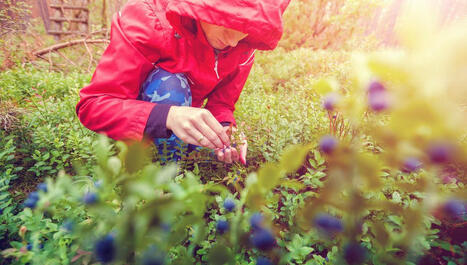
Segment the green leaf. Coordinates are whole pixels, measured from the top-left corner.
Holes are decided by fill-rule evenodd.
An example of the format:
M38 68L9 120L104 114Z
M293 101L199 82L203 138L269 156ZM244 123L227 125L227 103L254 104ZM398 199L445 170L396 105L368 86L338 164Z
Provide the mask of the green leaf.
M283 179L280 183L281 186L286 188L290 188L293 189L297 191L305 187L305 184L297 180L291 179Z
M280 163L280 167L284 169L287 173L293 173L300 168L301 164L302 165L307 154L310 149L309 145L305 146L299 145L292 145L287 148L284 152L281 158Z
M273 188L278 184L280 179L283 175L280 167L273 163L265 163L258 171L258 183L260 187L263 187L268 190Z
M396 191L394 192L393 192L392 196L392 200L397 203L400 203L401 202L401 198L400 194Z
M209 264L220 265L228 264L232 264L234 261L233 256L230 249L223 245L218 243L218 244L214 245L210 251L208 255L208 258Z
M392 215L388 216L388 219L392 222L400 226L402 225L402 219L398 216L397 216Z
M338 83L336 80L332 79L320 79L313 84L313 88L318 94L323 95L327 94L331 92L339 90L338 89Z

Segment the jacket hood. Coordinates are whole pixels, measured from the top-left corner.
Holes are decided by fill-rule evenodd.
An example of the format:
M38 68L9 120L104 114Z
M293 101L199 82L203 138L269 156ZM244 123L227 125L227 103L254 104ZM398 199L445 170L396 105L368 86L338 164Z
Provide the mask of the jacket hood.
M228 1L222 0L169 0L167 5L166 16L168 20L176 30L183 32L187 30L187 25L192 25L193 20L199 21L202 20L209 23L218 25L237 30L249 34L242 42L246 42L255 49L264 50L271 50L276 47L283 33L282 19L282 15L291 0L232 0Z

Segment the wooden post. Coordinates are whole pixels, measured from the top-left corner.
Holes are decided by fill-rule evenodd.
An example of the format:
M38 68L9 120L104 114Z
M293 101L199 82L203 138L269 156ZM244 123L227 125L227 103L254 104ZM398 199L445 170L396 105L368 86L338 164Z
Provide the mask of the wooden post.
M49 31L50 27L49 13L47 4L46 0L37 0L37 2L42 20L43 20L44 25L47 32Z
M106 9L106 0L102 0L103 2L102 13L101 18L102 16L102 28L106 28L107 26L107 17L106 12L107 14Z

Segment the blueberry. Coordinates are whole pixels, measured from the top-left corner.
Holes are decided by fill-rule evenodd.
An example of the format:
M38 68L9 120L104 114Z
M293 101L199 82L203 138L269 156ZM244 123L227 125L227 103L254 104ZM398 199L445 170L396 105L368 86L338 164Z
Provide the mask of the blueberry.
M365 248L359 244L355 243L348 243L344 248L344 258L348 264L352 265L355 264L360 264L364 263L367 258L367 252L366 248Z
M333 152L337 145L337 140L335 137L328 135L326 136L324 136L321 138L319 146L321 151L327 154L329 154Z
M422 167L422 163L416 158L412 157L409 157L405 159L403 167L403 170L409 173L411 172L415 172L416 171Z
M451 199L444 204L443 209L447 217L453 220L458 219L458 220L462 220L466 213L465 204L460 200L455 199Z
M273 234L268 230L266 229L259 229L253 233L252 238L251 236L251 241L254 246L260 250L265 251L267 251L271 249L276 245L276 241Z
M0 209L0 215L4 214L3 213L3 209L1 207Z
M48 191L47 184L45 183L40 183L39 185L38 183L37 189L43 191L43 192L47 192Z
M111 234L109 234L96 241L94 248L94 252L98 261L105 263L110 262L115 259L116 252L116 248L114 238Z
M33 247L31 243L28 243L26 247L27 250L30 251L31 251Z
M389 105L388 100L388 94L385 92L380 92L382 93L378 93L370 94L368 97L368 101L370 108L374 111L379 112L384 110L388 108Z
M339 99L338 95L335 93L330 93L326 95L323 102L323 106L326 110L331 111L333 111L334 110L337 103Z
M250 218L250 224L253 230L257 230L262 228L263 219L264 219L262 214L260 213L254 213Z
M62 227L65 231L70 232L73 230L74 226L74 225L73 221L67 220L69 221L65 221L62 225Z
M33 200L37 201L39 200L39 196L38 192L34 191L36 192L31 192L28 197L29 198Z
M219 220L216 225L216 228L219 233L219 234L223 234L227 231L229 230L229 223L227 221L223 220Z
M232 212L235 208L235 203L232 199L228 198L224 201L223 207L224 205L224 207L228 212Z
M159 250L158 249L158 248L154 246L150 246L144 253L142 259L142 264L145 265L164 265L165 263L165 254Z
M273 263L268 259L264 257L259 257L256 261L256 265L272 265Z
M385 87L379 82L378 81L374 81L369 85L368 92L368 103L371 109L378 112L387 109L388 105L388 94Z
M436 143L432 143L428 148L428 154L430 158L433 163L443 163L447 162L450 158L452 152L452 148L449 144L445 143L438 142Z
M37 202L38 201L30 198L28 198L23 202L25 203L23 203L25 207L33 209L36 207Z
M98 195L96 193L92 192L87 192L83 197L82 199L84 203L89 205L92 204L96 203L98 200Z
M378 81L372 81L369 86L368 88L368 92L369 94L385 92L386 90L386 89L382 83Z
M330 215L326 214L321 214L317 216L316 216L314 220L314 223L317 227L325 232L330 235L333 235L339 232L343 232L343 225L340 219L338 219Z

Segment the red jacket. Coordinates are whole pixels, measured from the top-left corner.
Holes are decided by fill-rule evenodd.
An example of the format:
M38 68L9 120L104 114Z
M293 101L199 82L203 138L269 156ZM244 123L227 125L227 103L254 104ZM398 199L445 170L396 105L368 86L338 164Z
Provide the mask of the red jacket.
M112 20L110 43L101 58L92 78L91 83L80 91L80 100L76 107L77 114L81 122L88 128L118 140L141 140L151 111L156 104L137 99L142 84L155 65L173 73L184 73L190 81L193 107L201 107L204 100L209 99L205 107L209 110L219 122L235 122L233 115L234 106L242 90L254 61L255 49L269 50L275 48L282 34L282 14L290 0L130 0ZM224 50L216 56L214 50L207 41L198 21L201 20L237 30L249 34L246 38L240 41L236 47Z

